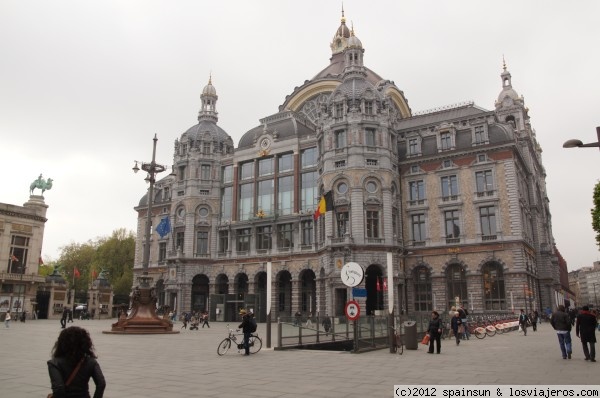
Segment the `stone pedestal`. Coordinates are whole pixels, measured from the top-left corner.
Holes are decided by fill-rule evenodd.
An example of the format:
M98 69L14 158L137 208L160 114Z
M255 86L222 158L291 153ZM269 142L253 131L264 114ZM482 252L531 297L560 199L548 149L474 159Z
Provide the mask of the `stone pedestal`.
M179 331L173 331L173 325L169 320L161 318L156 314L156 298L154 288L149 287L147 283L141 283L141 286L135 288L133 293L132 302L132 311L128 318L120 317L118 321L112 325L112 330L102 332L106 334L172 334L179 333Z

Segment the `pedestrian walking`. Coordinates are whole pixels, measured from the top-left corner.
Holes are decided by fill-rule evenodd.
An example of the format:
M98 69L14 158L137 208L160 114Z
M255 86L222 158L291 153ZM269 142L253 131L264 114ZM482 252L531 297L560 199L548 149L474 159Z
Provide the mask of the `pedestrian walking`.
M310 312L307 317L307 320L305 324L305 327L310 327L314 326L312 325L312 321L311 319L312 315Z
M598 325L597 319L595 315L589 311L589 306L583 306L576 318L576 334L580 339L582 344L584 356L586 361L596 362L595 357L595 344L596 342L595 331Z
M7 311L5 317L5 327L8 328L9 328L11 319L11 315L10 311Z
M537 330L537 326L540 320L538 311L537 310L532 312L531 321L533 331L536 332Z
M570 332L571 330L571 323L569 315L565 311L565 305L559 305L557 311L553 312L551 318L551 325L556 331L563 359L571 359L572 351L572 345Z
M451 328L455 337L456 341L456 345L460 344L461 337L464 332L464 326L462 323L462 318L461 320L460 315L458 312L454 312L454 316L451 319Z
M432 319L430 320L427 332L430 337L428 354L434 354L434 342L436 346L436 353L440 355L441 349L441 343L442 323L439 316L439 312L433 311L431 314Z
M205 311L204 312L202 315L203 325L202 323L202 328L204 328L205 324L209 329L210 327L209 322L209 318L208 313L209 312Z
M182 319L183 325L182 324L181 329L186 329L187 331L187 325L189 320L188 315L188 314L184 312L183 315Z
M61 327L63 329L65 329L68 315L67 314L67 308L64 308L62 314L60 321Z
M519 324L525 336L527 335L527 327L529 322L529 318L523 309L520 310L519 320Z
M53 397L89 398L89 379L92 378L96 387L92 398L103 398L106 383L95 353L89 333L85 329L73 326L61 332L52 350L52 358L47 362Z
M470 337L470 333L469 333L467 325L468 325L468 320L467 316L469 315L468 311L463 305L459 305L461 306L457 308L458 313L459 312L462 323L464 330L463 334L463 338L468 340Z
M301 324L301 318L302 316L299 310L295 314L294 326L300 326Z
M325 330L326 336L328 335L332 325L330 317L326 313L325 317L322 322L323 329Z
M71 308L68 308L68 314L67 312L68 317L67 319L67 323L69 322L74 323L73 318L73 312Z

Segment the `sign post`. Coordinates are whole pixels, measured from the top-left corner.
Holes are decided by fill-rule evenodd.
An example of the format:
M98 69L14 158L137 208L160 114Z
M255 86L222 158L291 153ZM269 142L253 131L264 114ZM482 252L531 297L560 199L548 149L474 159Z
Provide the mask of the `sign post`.
M343 283L347 286L353 288L353 294L354 292L354 288L362 283L364 279L364 270L360 264L353 262L349 262L342 267L340 276ZM351 300L346 303L345 310L345 314L348 320L353 322L354 344L354 349L357 350L358 346L358 332L357 334L358 326L357 321L360 316L360 307L357 301ZM357 289L357 292L362 293L361 289Z
M345 314L348 320L353 321L358 320L360 316L360 307L358 303L354 300L351 300L346 303L345 310Z

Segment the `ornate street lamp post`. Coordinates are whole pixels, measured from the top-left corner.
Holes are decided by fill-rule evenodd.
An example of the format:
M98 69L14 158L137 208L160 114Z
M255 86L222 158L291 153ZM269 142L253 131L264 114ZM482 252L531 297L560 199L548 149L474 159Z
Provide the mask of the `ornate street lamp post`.
M154 289L151 285L153 278L148 275L151 239L152 211L154 192L154 185L156 181L156 175L166 170L166 166L159 164L155 162L157 138L156 135L153 139L153 146L152 161L148 163L135 161L133 170L136 174L140 169L137 164L141 162L141 169L147 172L146 180L149 184L147 203L147 213L144 240L142 267L142 273L138 278L138 286L133 289L131 301L132 309L130 315L126 318L120 318L117 323L112 324L112 330L103 332L104 333L137 334L155 334L180 333L177 331L173 331L173 324L168 320L159 318L156 312L156 304L157 298Z
M563 144L563 148L572 148L576 147L580 148L585 147L598 147L600 150L600 126L596 127L596 131L598 139L598 142L585 144L580 140L578 139L571 139L567 141Z
M19 296L18 301L19 299L19 305L21 312L20 317L19 314L19 308L17 308L17 316L19 320L24 319L24 315L23 310L24 312L25 291L25 286L23 283L23 276L27 267L23 264L22 265L18 267L20 271L20 287ZM23 294L23 298L21 301L21 290Z

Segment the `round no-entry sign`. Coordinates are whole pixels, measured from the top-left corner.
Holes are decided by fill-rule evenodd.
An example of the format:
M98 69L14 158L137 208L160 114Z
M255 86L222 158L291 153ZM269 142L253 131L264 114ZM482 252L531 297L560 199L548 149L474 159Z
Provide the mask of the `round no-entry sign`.
M351 301L348 301L345 307L345 313L348 320L353 321L357 320L359 318L360 314L360 308L358 303L354 300L349 300Z

